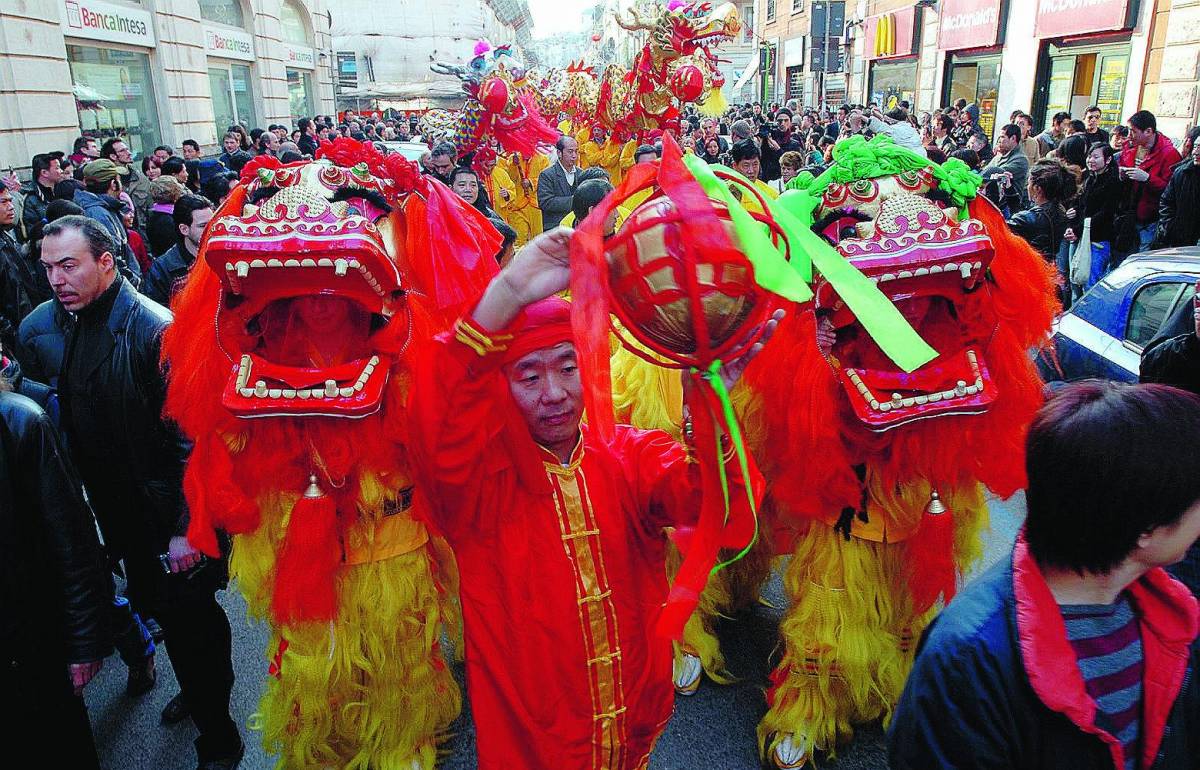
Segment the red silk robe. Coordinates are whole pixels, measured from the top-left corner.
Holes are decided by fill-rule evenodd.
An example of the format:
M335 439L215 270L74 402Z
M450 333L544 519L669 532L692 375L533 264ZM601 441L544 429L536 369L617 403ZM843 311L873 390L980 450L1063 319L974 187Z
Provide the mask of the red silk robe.
M436 527L453 547L459 567L465 630L467 689L477 733L480 770L635 770L646 767L652 746L673 712L671 644L653 634L653 625L666 598L663 527L693 521L699 510L699 472L684 448L664 433L618 426L614 443L606 446L583 425L581 438L567 466L533 442L516 409L499 366L503 346L476 327L461 321L453 334L439 339L413 388L413 417L419 432L412 438ZM736 461L727 463L733 484L741 485ZM730 497L746 502L739 485Z

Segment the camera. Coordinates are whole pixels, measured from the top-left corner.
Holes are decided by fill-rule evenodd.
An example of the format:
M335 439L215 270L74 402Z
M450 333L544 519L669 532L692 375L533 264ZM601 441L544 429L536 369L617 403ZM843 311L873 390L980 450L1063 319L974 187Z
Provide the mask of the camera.
M758 127L758 134L760 137L767 138L777 129L777 124L769 122Z

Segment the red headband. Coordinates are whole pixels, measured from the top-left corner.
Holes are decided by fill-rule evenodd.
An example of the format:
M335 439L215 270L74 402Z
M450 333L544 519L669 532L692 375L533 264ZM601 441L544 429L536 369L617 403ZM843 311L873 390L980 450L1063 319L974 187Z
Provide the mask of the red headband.
M534 351L562 343L574 341L570 321L571 304L561 297L553 296L528 305L509 326L506 332L513 334L513 339L504 355L503 364L511 364Z

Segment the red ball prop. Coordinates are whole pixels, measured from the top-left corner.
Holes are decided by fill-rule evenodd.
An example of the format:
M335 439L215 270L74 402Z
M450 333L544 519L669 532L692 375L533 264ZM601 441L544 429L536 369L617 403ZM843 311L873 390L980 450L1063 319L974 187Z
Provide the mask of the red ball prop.
M704 77L698 66L692 65L685 65L677 68L671 79L671 89L674 95L681 101L694 101L700 97L704 89Z
M509 89L507 84L504 80L497 78L488 78L481 87L478 96L480 103L488 110L495 113L500 113L504 112L509 100Z
M708 261L700 250L695 262L688 260L682 239L681 214L669 197L657 196L636 207L606 247L610 257L610 296L613 311L627 331L645 346L669 359L675 366L705 366L714 358L733 359L756 340L746 338L748 330L761 323L771 307L746 263ZM712 204L732 241L737 243L727 210L722 204Z

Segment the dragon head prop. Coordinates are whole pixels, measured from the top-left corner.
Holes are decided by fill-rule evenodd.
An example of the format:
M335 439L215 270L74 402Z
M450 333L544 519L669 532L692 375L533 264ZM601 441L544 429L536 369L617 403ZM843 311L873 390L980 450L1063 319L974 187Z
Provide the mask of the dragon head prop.
M290 167L260 168L245 188L247 202L241 210L215 218L206 233L204 255L207 267L220 277L221 293L215 322L218 344L237 363L222 393L222 404L237 417L308 415L360 417L378 411L392 365L412 334L405 296L408 289L395 253L389 253L392 204L401 194L394 180L374 176L364 162L347 169L323 161ZM336 338L344 342L341 352L316 354L312 343L319 338Z
M691 55L701 51L710 56L710 48L732 40L742 31L742 22L735 5L731 3L714 4L709 2L672 2L667 5L655 20L647 23L638 16L635 9L629 9L634 23L628 26L648 30L650 34L648 44L663 59Z
M317 160L285 165L272 158L258 158L243 170L242 179L209 223L188 281L171 305L176 318L164 337L163 358L169 369L167 411L195 444L183 481L190 511L188 538L205 553L218 553L217 529L241 536L264 528L281 547L270 568L270 607L277 620L328 620L336 611L336 573L364 535L361 523L367 511L402 505L407 478L403 436L409 350L449 323L498 271L493 257L501 243L490 223L441 184L424 177L399 154L383 156L369 143L342 140L321 145Z
M981 221L949 204L930 168L917 168L886 176L831 183L823 192L817 214L822 232L851 263L869 277L938 353L937 358L912 372L901 371L879 349L829 282L817 278L815 312L831 321L836 334L829 359L860 422L872 430L882 431L944 414L984 414L998 394L987 361L986 350L998 323L990 298L989 272L995 256L995 244Z
M554 142L559 135L542 116L536 91L531 84L525 67L512 54L508 46L495 47L483 39L476 44L473 56L465 66L434 61L430 66L433 72L459 77L468 100L459 111L431 110L422 117L419 127L423 136L453 142L458 157L462 157L494 136L506 151L532 154L540 143Z
M603 122L625 126L631 130L663 128L679 114L672 101L696 103L705 114L720 114L727 106L720 92L725 80L713 48L736 37L741 32L742 24L735 5L728 3L721 4L672 2L654 20L646 20L631 8L629 20L617 16L617 23L625 29L649 32L647 42L635 60L628 82L624 84L617 78L602 78L599 100Z

